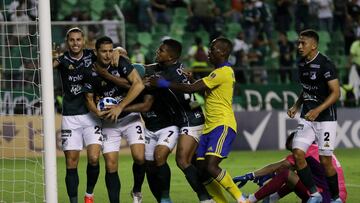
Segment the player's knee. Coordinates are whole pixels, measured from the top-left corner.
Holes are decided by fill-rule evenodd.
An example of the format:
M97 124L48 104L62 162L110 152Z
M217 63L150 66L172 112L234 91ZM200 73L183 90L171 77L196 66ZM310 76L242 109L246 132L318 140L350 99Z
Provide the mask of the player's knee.
M74 157L71 157L66 159L66 164L67 168L77 168L78 162L78 158Z
M178 167L182 170L183 170L189 166L190 164L190 162L184 157L186 156L178 155L177 153L176 158L176 162Z
M145 163L145 155L143 154L137 154L133 155L133 160L136 164L141 165Z
M155 160L157 165L161 165L165 164L167 159L166 156L159 154L155 154L154 157Z
M206 167L207 172L214 178L216 178L219 174L221 171L221 170L218 165L210 164L209 163Z
M116 172L118 167L117 162L116 160L107 160L106 163L106 171L110 173Z
M99 164L99 156L97 155L92 155L88 156L88 162L89 164L94 166Z

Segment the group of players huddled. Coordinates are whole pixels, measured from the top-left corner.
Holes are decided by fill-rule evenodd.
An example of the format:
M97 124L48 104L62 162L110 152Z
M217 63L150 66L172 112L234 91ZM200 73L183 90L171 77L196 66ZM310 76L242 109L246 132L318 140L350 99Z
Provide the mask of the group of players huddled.
M65 181L70 203L77 203L79 179L77 169L80 153L85 144L87 151L87 185L84 199L85 203L94 203L93 191L99 175L99 163L100 151L104 155L106 167L105 180L110 203L119 203L121 186L118 171L118 154L123 137L130 146L133 163L133 186L131 194L134 203L142 202L141 188L146 174L150 189L158 203L172 203L170 196L170 169L167 163L168 156L176 146L176 162L201 203L224 203L228 201L222 192L224 188L238 203L255 202L273 193L272 198L277 200L286 193L278 188L283 185L287 186L284 190L289 192L301 187L305 188L299 196L305 201L312 198L307 192L307 188L293 179L295 189L285 184L293 173L288 170L279 174L278 169L294 165L294 160L290 159L267 170L260 170L232 179L227 171L219 167L220 162L229 155L232 143L236 136L237 127L232 105L233 90L235 81L234 73L228 60L232 50L232 43L228 39L220 37L211 42L208 55L209 61L215 68L207 77L194 81L189 73L185 72L183 64L179 61L182 49L182 44L173 39L165 39L156 51L155 63L141 66L130 63L126 50L120 47L114 47L111 38L104 36L96 41L95 50L84 49L84 34L81 29L75 27L68 30L66 37L67 51L53 62L53 66L59 70L63 87L63 105L61 134L62 146L66 159L66 174ZM255 180L262 184L270 178L279 185L273 186L257 195L253 195L248 198L243 195L236 182L241 186L249 180ZM118 104L99 109L97 105L100 98L111 97L117 100ZM202 93L205 98L204 113L195 100L194 92Z

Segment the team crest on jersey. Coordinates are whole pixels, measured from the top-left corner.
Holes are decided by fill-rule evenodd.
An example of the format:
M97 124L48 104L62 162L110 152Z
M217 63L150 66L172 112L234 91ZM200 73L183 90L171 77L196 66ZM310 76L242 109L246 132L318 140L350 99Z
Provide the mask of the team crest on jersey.
M101 81L101 86L106 86L107 84L107 82L105 81Z
M329 143L327 142L325 142L324 145L324 147L330 147Z
M84 60L85 66L85 67L89 67L91 65L92 61L91 59L86 59Z
M315 80L317 77L316 76L316 72L315 71L311 71L310 74L310 78L311 80Z
M118 71L116 70L115 70L111 72L111 74L117 77L120 77L120 75Z
M69 70L74 70L75 69L73 65L71 63L68 67Z
M210 79L211 77L212 79L216 77L216 74L215 73L211 73L210 75Z

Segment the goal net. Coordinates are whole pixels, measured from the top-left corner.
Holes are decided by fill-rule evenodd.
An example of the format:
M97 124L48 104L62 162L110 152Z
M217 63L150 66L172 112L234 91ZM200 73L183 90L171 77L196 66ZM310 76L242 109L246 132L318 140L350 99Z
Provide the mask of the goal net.
M1 2L0 11L0 115L0 203L11 202L44 202L46 194L45 185L46 179L44 174L45 166L44 149L43 106L41 77L40 58L40 43L38 8L37 1L27 0L23 1L9 0L5 0Z

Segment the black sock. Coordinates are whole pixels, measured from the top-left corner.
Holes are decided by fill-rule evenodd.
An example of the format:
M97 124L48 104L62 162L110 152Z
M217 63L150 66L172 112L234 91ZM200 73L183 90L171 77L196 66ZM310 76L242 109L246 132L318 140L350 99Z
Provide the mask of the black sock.
M336 200L335 199L339 198L339 194L338 179L338 174L336 173L335 175L328 177L326 177L328 183L332 198L332 199Z
M94 166L88 163L87 168L87 172L86 170L87 176L87 184L86 193L91 194L92 194L95 186L97 182L100 171L99 166L99 164L98 164Z
M153 162L147 164L146 171L146 175L148 184L153 195L156 199L159 203L161 199L161 191L159 187L158 186L159 181L157 177L157 168Z
M66 169L66 174L65 181L68 195L71 203L77 203L77 199L78 193L77 195L78 191L79 179L78 175L77 168L73 168L75 169Z
M200 201L206 200L211 198L207 191L206 191L205 187L202 183L199 176L198 175L198 171L196 167L192 165L190 165L190 166L184 169L183 171L188 182L192 188L197 194L198 197Z
M171 197L169 195L170 187L171 173L170 169L167 163L164 164L160 166L157 166L157 177L159 181L159 186L161 190L161 198L167 198Z
M141 188L145 177L145 164L140 165L135 163L134 162L132 168L134 180L133 192L141 192Z
M120 191L121 185L119 177L117 172L110 173L106 172L105 179L109 199L110 203L119 203L120 201Z
M312 174L309 166L307 165L306 167L300 170L297 170L298 173L297 173L299 177L302 182L310 192L312 194L317 192L317 190L316 186L312 177Z

